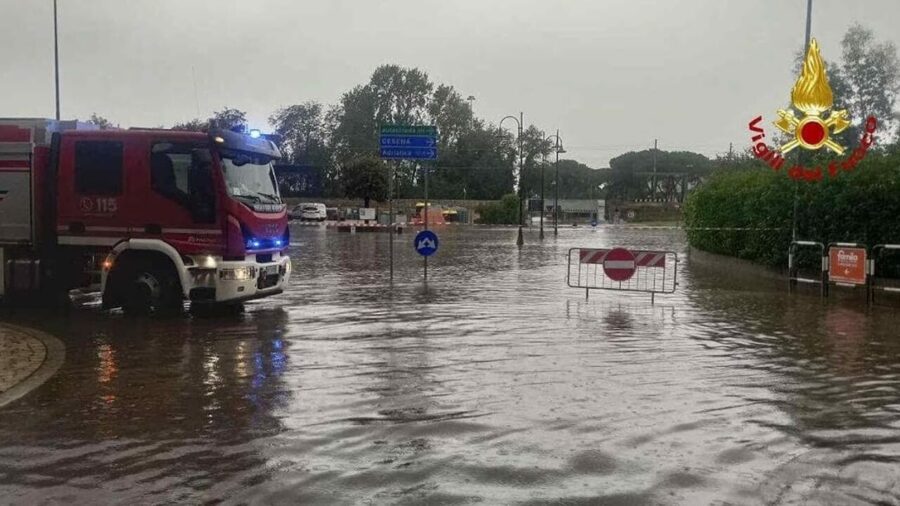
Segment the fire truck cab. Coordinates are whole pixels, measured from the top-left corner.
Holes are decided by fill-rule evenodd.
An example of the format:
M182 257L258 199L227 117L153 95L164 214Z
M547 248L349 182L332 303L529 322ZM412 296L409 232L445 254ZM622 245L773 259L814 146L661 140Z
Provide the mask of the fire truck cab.
M185 299L195 303L232 303L281 293L290 279L291 263L285 252L290 240L286 208L280 196L271 162L281 156L276 146L265 138L224 130L202 133L165 130L98 130L73 121L0 119L0 266L0 295L9 298L31 293L65 293L76 288L101 290L104 308L122 307L127 312L165 311L181 307Z

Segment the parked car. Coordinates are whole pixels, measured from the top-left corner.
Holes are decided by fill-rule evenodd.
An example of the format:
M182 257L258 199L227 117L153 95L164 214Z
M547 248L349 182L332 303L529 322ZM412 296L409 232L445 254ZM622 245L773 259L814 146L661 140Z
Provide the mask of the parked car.
M326 208L324 204L320 203L303 203L294 207L290 213L290 217L293 219L298 219L302 221L325 221L327 217Z

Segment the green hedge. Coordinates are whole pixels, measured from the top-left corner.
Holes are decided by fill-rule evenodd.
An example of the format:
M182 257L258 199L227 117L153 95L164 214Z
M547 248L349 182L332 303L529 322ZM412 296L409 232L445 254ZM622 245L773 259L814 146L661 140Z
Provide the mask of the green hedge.
M495 202L483 205L476 209L480 216L479 223L484 224L518 224L520 215L519 210L519 198L514 194L507 194L502 197L500 201Z
M871 153L853 172L840 174L835 178L813 183L792 181L783 171L777 173L755 161L748 162L742 167L719 171L689 196L684 208L684 219L689 245L702 250L742 258L769 265L783 267L787 265L787 253L791 238L792 214L795 190L798 196L798 239L824 242L858 242L873 246L880 243L900 243L900 154L882 155ZM745 228L774 230L703 230L703 228Z

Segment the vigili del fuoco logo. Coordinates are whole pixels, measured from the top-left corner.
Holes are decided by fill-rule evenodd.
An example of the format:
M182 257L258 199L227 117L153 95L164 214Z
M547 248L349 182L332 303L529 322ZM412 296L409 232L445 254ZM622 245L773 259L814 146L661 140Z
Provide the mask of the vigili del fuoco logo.
M770 148L765 141L765 133L762 127L762 116L758 116L749 123L753 154L776 171L780 171L785 163L784 155L798 147L812 151L825 148L838 155L843 155L847 149L832 138L851 126L847 110L832 110L834 100L833 93L828 81L825 65L821 57L817 41L812 39L807 50L800 76L791 90L792 108L777 110L779 118L773 125L792 138L777 148ZM865 122L863 135L858 147L844 160L831 162L825 170L821 167L809 168L796 163L786 171L790 177L797 180L812 181L821 181L826 171L829 177L836 177L839 171L852 171L865 156L867 151L874 141L874 132L877 126L876 118L870 115Z

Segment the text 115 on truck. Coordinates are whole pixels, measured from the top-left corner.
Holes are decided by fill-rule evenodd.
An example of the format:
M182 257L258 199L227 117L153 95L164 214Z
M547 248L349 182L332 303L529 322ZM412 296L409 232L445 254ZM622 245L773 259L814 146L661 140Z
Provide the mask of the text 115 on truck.
M122 307L127 313L179 309L186 298L193 303L232 303L281 293L289 281L292 266L285 252L289 244L288 219L271 163L281 155L271 140L230 131L212 129L207 133L161 130L100 130L84 123L38 119L0 119L0 296L12 300L34 296L63 295L76 288L101 290L104 308Z

